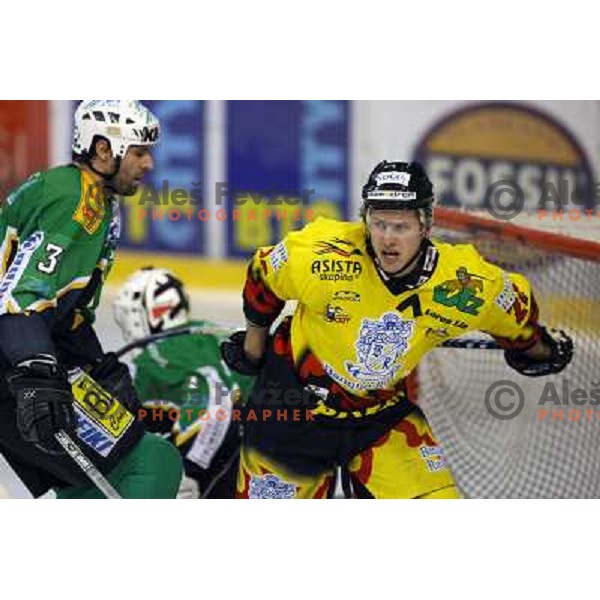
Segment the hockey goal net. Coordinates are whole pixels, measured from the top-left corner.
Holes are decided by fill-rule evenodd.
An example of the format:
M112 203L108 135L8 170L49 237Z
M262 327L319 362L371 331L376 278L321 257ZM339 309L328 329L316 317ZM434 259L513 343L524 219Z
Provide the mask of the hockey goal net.
M513 224L446 208L437 208L434 238L455 243L472 243L490 261L507 270L523 273L532 284L540 309L540 320L545 325L567 331L574 341L574 357L570 366L558 375L535 378L521 376L506 365L502 351L492 350L444 348L435 350L425 357L417 372L419 402L444 449L459 486L466 497L490 498L541 497L600 497L600 244L594 241ZM514 383L521 388L525 400L519 413L519 398ZM490 406L501 417L491 415Z

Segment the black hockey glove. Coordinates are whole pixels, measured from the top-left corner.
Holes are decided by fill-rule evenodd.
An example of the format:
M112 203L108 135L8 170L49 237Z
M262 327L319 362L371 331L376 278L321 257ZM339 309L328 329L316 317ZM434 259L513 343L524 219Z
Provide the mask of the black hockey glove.
M74 429L75 419L71 390L66 373L57 363L54 357L47 355L39 355L16 365L7 375L8 385L16 401L17 427L23 439L27 442L35 444L42 451L52 454L61 454L62 449L53 436L61 429L70 430Z
M118 398L129 411L135 415L140 405L130 372L127 366L123 363L119 361L114 352L109 352L93 363L88 371L88 373L92 378L109 392Z
M536 360L527 356L524 351L512 350L505 350L505 359L508 365L515 370L523 375L531 377L544 376L559 373L570 363L573 355L573 344L572 340L564 331L552 329L548 330L542 327L542 332L541 341L546 345L550 347L552 353L550 358L542 361Z
M230 369L242 375L251 376L256 376L260 371L264 361L256 363L248 358L244 350L244 343L246 335L246 331L239 330L235 332L228 338L222 342L220 346L222 359Z

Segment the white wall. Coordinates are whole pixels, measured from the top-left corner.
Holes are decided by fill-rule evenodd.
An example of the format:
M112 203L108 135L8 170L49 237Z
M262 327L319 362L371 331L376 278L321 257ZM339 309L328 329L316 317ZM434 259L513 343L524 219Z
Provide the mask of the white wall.
M424 134L440 119L463 107L481 103L477 101L425 101L353 101L352 106L351 139L351 204L356 212L359 206L361 188L374 165L381 160L409 159ZM597 180L600 169L600 101L545 101L522 102L526 106L546 112L573 134L587 155ZM52 164L66 163L70 157L71 116L68 101L53 101L50 148ZM210 125L207 143L207 169L212 173L221 159L212 160L209 156L211 149L221 155L225 137L224 124L221 132L215 131L214 123L223 123L222 114L224 109L221 103L209 102L206 110ZM218 228L213 228L210 245L212 258L216 258L223 255L223 247Z
M352 199L358 207L360 190L373 166L381 160L401 160L411 158L415 147L430 128L440 119L461 108L480 103L479 101L355 101L353 105L353 174L352 187L356 192ZM521 103L527 106L547 113L572 133L586 153L596 176L600 165L600 103L596 101L529 101Z

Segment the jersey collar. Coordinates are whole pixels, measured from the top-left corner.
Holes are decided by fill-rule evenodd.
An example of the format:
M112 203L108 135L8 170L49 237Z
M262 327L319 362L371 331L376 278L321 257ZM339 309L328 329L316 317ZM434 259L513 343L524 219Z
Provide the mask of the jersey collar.
M439 256L439 252L433 243L429 239L424 239L421 244L418 257L412 270L407 274L400 276L389 275L380 267L371 243L370 239L367 239L367 251L373 261L376 270L381 280L394 295L398 295L404 292L421 286L428 281L432 277L438 262Z

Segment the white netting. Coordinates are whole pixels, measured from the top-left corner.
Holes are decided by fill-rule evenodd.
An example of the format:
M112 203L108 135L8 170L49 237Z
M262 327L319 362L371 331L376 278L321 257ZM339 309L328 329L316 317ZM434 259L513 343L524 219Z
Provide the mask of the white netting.
M540 308L541 322L548 326L567 330L574 340L575 352L571 365L559 375L537 378L523 377L506 366L501 350L436 349L423 360L418 371L419 401L446 453L460 488L467 497L600 497L600 336L600 245L589 242L573 243L572 239L544 236L510 225L508 233L499 222L483 227L480 219L464 216L460 225L453 219L440 219L443 226L436 229L436 236L449 241L473 243L487 259L509 270L521 272L531 281ZM484 400L489 386L500 381L509 381L522 387L526 402L517 417L503 420L494 418L487 409ZM555 401L539 402L547 383L553 383L556 394L551 396ZM506 407L517 397L500 396L499 413ZM575 388L583 389L588 397L572 402ZM597 399L589 397L596 388ZM499 397L491 394L490 402ZM548 411L545 417L540 409Z

